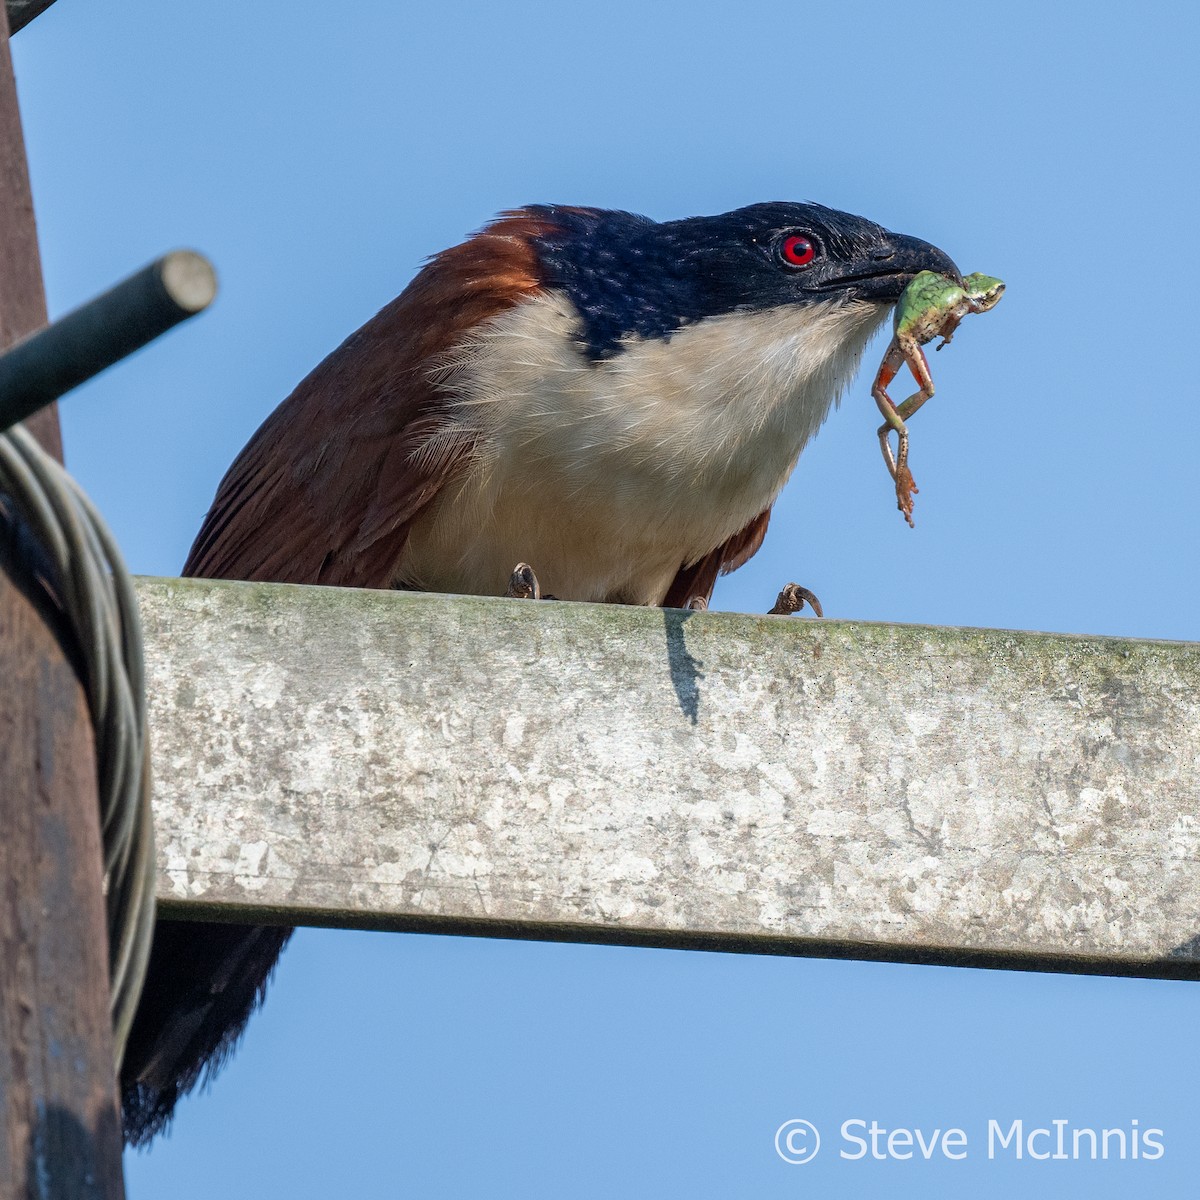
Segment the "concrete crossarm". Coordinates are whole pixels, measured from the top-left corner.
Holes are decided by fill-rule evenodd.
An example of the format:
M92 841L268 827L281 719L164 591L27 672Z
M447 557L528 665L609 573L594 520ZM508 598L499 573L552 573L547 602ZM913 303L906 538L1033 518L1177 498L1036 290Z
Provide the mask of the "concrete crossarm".
M1186 977L1200 975L1200 645L283 586L145 579L138 584L146 624L162 913L169 916L463 932L489 935Z

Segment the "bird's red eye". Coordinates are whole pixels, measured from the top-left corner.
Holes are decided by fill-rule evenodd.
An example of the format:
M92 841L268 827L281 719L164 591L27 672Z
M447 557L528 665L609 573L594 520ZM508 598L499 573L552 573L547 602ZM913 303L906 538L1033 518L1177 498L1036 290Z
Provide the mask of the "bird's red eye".
M808 265L815 259L816 251L814 244L807 238L799 235L792 235L784 239L781 249L783 259L790 265L799 267Z

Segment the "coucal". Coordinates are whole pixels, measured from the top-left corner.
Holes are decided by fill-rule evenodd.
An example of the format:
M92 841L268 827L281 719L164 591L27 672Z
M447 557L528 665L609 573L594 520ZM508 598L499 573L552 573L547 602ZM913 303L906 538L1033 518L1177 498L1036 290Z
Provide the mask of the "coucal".
M725 214L660 223L624 212L565 206L533 206L507 213L464 242L433 257L400 295L327 357L265 421L224 477L183 570L186 576L503 595L518 563L531 564L543 591L560 599L681 607L709 600L718 575L745 563L763 542L772 505L805 447L855 373L865 346L911 278L922 269L962 278L945 252L857 216L809 203L762 203ZM227 1057L262 993L290 929L161 921L120 1081L127 1139L143 1143L168 1121L177 1099Z

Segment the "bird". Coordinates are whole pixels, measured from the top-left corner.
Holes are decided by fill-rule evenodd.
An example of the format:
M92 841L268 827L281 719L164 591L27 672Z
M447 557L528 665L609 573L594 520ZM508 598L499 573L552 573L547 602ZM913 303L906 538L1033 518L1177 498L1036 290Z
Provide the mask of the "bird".
M531 594L580 601L686 608L705 608L719 575L743 565L763 543L773 504L805 447L851 382L869 340L917 272L928 270L962 281L951 257L930 243L815 202L757 203L722 214L660 221L628 212L570 205L533 205L504 212L464 241L431 257L402 292L325 358L265 420L221 481L184 566L184 576L505 596L517 567L533 569ZM227 1060L264 991L291 929L159 921L146 984L126 1051L120 1086L126 1141L143 1145L170 1121L178 1099Z

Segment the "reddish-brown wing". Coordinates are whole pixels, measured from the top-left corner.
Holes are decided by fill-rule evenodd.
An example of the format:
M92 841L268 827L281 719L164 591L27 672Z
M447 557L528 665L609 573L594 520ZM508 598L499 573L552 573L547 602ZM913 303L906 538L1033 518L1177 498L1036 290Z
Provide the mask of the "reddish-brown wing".
M184 575L252 580L386 588L400 556L412 521L462 465L470 450L469 442L435 458L419 453L427 438L440 425L446 400L430 376L439 358L480 322L534 294L542 285L531 239L546 230L545 217L519 211L507 214L464 243L433 257L406 289L312 371L258 430L225 476L184 567Z
M770 508L761 513L739 532L692 565L681 568L663 601L663 607L684 608L695 598L701 598L707 603L711 598L718 576L729 573L746 563L759 549L764 539L770 516Z

